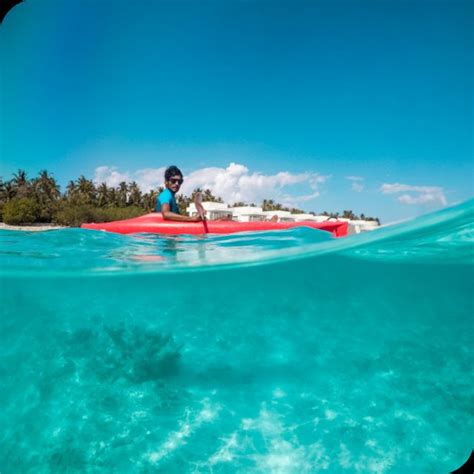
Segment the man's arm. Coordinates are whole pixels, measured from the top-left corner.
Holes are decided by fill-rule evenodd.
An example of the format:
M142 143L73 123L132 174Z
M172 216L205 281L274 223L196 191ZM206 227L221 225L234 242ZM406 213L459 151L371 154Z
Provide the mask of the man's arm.
M178 221L185 222L201 222L202 220L200 216L192 217L184 216L170 211L170 205L166 203L161 204L161 212L164 220Z

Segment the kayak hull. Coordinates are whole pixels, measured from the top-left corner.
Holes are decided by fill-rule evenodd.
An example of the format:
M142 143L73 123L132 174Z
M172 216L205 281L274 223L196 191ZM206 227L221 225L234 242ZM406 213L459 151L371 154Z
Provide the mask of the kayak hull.
M189 235L216 234L229 234L241 232L260 232L276 230L285 230L297 227L308 227L329 232L336 237L342 237L347 235L348 229L348 222L334 221L317 222L313 221L291 222L246 222L224 221L184 222L164 220L160 214L156 213L151 213L135 218L105 223L92 223L82 224L80 228L105 231L123 234L140 233L149 233L173 235L178 235L185 234Z

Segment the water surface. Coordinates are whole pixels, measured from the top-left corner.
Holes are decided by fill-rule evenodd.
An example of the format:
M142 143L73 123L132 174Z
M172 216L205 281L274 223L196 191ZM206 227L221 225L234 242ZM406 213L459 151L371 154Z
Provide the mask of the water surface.
M75 229L35 233L4 231L0 233L1 308L0 331L0 469L1 473L114 472L218 473L405 472L449 472L467 460L473 443L473 253L473 201L399 225L338 240L323 232L304 228L281 232L198 237L126 236Z

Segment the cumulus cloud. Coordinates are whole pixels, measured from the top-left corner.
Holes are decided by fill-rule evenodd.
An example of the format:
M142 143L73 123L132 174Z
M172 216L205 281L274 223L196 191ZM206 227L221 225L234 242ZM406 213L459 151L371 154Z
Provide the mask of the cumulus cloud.
M155 169L151 168L141 169L134 172L119 172L117 168L112 166L100 166L95 169L95 173L93 181L98 184L105 182L109 187L116 187L119 183L123 181L127 182L136 181L142 191L147 192L163 184L163 178L165 169L164 167Z
M160 186L163 186L164 182L164 177L165 167L154 169L156 168L147 168L138 170L134 174L134 178L137 183L141 189L147 192Z
M288 206L294 206L311 200L319 196L319 187L330 177L311 172L293 173L282 171L275 174L265 174L257 172L251 172L246 166L236 163L231 163L226 167L210 167L198 169L187 174L181 190L184 194L190 194L195 188L209 189L217 196L230 203L241 201L259 203L264 199L272 199ZM101 166L95 169L94 181L98 183L104 182L111 186L117 186L120 181L136 181L143 191L154 189L163 184L163 177L165 168L151 169L142 169L132 172L120 172L116 167L106 166ZM296 194L290 193L288 187L298 185L305 194Z
M350 180L352 183L352 190L356 192L362 192L364 188L364 183L363 185L364 178L357 176L347 176L346 179Z
M286 205L293 205L313 199L319 196L319 186L330 177L308 172L296 174L284 171L269 175L257 172L250 172L246 166L231 162L227 168L202 168L191 173L186 177L182 192L189 194L194 188L209 188L216 195L222 197L224 201L231 203L241 201L258 203L265 199L274 199ZM298 184L309 192L302 195L290 195L284 188Z
M381 186L380 191L384 194L394 194L405 193L397 197L397 200L402 203L410 205L417 204L438 204L443 206L447 206L447 200L444 193L444 188L437 186L421 186L396 183L390 184L386 183Z
M122 173L119 172L116 167L101 166L95 169L95 174L93 180L96 184L99 184L105 182L108 186L115 187L122 181L131 181L130 175L128 172Z

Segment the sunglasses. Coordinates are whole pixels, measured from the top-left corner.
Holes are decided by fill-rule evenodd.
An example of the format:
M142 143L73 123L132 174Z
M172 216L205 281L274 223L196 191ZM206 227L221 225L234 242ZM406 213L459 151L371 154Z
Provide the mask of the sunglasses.
M183 179L171 179L168 181L172 184L177 184L181 185L184 181Z

